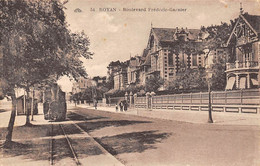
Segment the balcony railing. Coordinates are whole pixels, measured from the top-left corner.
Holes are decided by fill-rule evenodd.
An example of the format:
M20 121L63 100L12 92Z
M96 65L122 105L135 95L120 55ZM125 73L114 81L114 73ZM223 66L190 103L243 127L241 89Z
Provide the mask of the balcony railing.
M240 69L244 69L257 68L259 65L257 61L251 61L241 62L237 61L234 63L228 63L226 64L227 70Z

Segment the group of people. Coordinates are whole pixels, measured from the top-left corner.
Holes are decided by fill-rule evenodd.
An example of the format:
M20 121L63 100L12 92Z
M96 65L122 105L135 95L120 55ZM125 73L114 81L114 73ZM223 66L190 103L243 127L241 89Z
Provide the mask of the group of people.
M127 101L125 100L121 101L120 102L116 104L116 110L117 112L119 107L120 109L120 111L127 111Z

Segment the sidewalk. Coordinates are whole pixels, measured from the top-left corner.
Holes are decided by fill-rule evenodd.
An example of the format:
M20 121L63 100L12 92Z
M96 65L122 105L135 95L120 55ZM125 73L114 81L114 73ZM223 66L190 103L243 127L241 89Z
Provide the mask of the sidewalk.
M138 108L139 109L129 109L125 112L116 111L114 107L106 107L98 106L97 110L110 112L117 113L121 113L125 114L141 116L145 117L162 119L178 121L201 124L206 124L208 120L208 111L193 111L179 110L155 109L151 110ZM214 123L212 124L221 125L255 125L260 126L260 114L240 113L215 112L212 112L212 115ZM92 106L86 105L81 104L76 106L78 107L92 109L96 109Z

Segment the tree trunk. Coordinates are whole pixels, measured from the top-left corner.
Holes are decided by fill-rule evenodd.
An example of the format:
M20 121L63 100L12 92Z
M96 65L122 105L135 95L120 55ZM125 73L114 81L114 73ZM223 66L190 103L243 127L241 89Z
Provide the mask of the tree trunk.
M10 144L12 141L12 136L14 124L16 115L16 98L14 90L13 89L11 94L12 104L12 109L10 118L7 130L8 130L8 132L6 136L6 139L4 145L6 146L10 145Z
M32 96L31 109L31 121L35 120L33 119L34 107L34 90L33 88Z
M24 90L23 103L24 107L23 108L23 112L26 113L26 107L27 109L26 104L26 95Z
M26 108L26 121L25 126L31 126L32 124L30 122L29 114L29 110L30 109ZM26 89L28 99L29 99L29 89ZM30 100L28 100L28 101L29 101ZM29 105L29 104L28 103L28 105Z

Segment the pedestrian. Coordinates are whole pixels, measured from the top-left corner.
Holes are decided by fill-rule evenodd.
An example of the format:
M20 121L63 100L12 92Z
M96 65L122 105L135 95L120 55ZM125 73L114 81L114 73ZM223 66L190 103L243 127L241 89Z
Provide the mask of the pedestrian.
M123 111L123 105L122 100L119 104L120 110L121 111Z
M97 108L97 100L94 100L94 106L96 110Z
M127 111L127 101L125 99L124 104L124 111Z
M115 109L116 107L116 113L118 110L118 104L116 103Z

